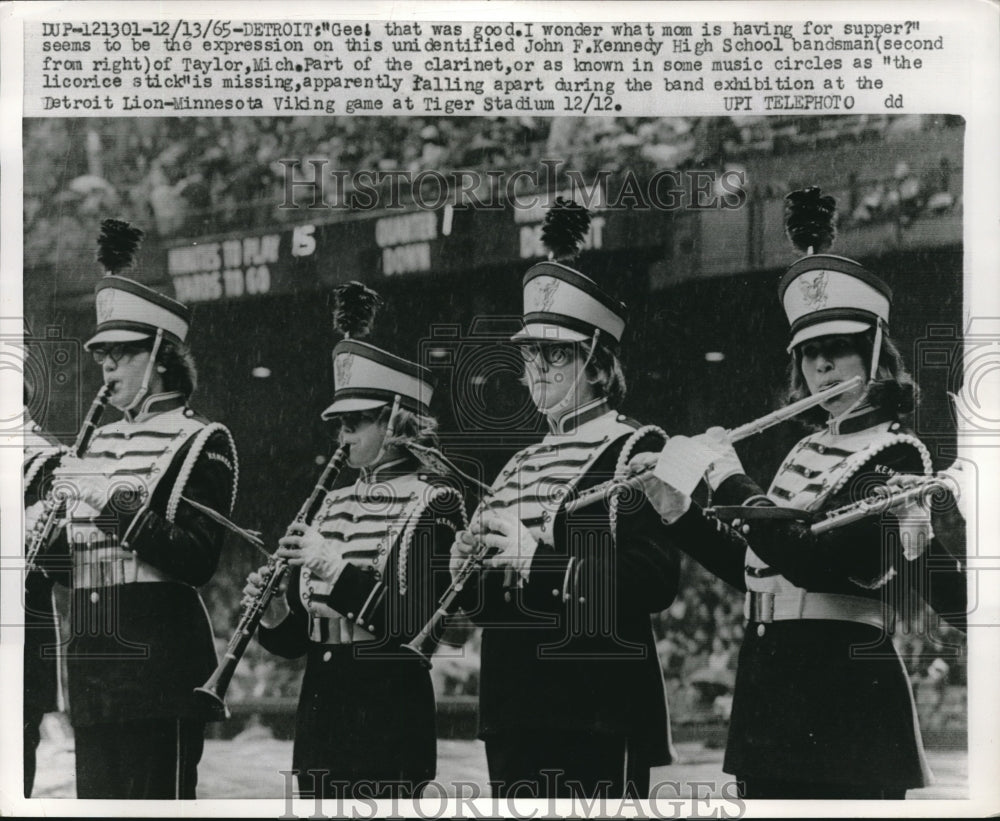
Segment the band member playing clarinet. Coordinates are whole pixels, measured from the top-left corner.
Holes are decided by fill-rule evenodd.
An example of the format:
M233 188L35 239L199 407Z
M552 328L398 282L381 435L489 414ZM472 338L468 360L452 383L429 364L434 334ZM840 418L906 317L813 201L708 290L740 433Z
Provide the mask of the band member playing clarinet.
M454 486L425 473L407 445L436 446L436 423L429 411L432 392L430 371L357 339L359 327L371 323L350 306L360 300L372 305L377 295L355 282L338 292L337 327L351 337L334 347L334 402L322 415L339 425L339 444L347 450L349 466L361 470L356 482L327 492L311 522L294 521L275 555L292 566L286 598L276 597L257 634L264 648L284 658L307 657L297 715L293 758L300 794L328 797L417 797L436 770L435 702L429 671L415 654L401 649L427 622L448 582L449 547L466 520L461 495ZM265 566L249 576L245 591L248 607L259 594L272 567Z
M791 266L780 283L781 302L791 325L790 394L795 399L862 376L861 385L821 404L818 430L800 441L786 457L766 494L747 477L721 428L696 437L707 450L705 462L716 505L745 505L730 526L709 518L671 481L668 465L643 475L644 488L678 543L707 568L746 593L746 630L739 660L724 768L743 782L746 798L827 799L902 799L907 790L927 783L928 773L907 673L892 643L893 611L888 602L912 603L907 591L916 568L922 568L931 533L919 510L900 508L815 534L811 522L818 515L868 496L897 474L929 474L932 465L927 448L904 427L903 420L913 406L915 388L887 331L892 294L886 284L856 261L818 251L832 242L834 202L811 189L789 196L789 234L807 254ZM632 464L637 470L651 461L645 456Z
M44 714L59 709L59 681L56 651L58 636L58 623L53 600L53 580L48 576L36 570L26 574L24 596L25 624L23 661L24 699L23 722L24 778L24 796L31 798L36 771L36 751L41 739L40 729ZM33 370L26 368L24 374L25 413L23 429L24 447L23 489L26 509L38 502L51 478L50 473L65 452L54 439L50 440L31 418L29 410L34 394Z
M68 660L70 711L75 736L77 797L121 799L194 798L204 732L192 692L215 667L214 641L206 610L196 588L208 581L216 569L223 536L221 525L187 503L188 499L226 515L231 511L236 492L237 458L230 431L199 416L186 404L196 385L195 365L185 342L190 321L187 307L126 277L108 275L97 285L97 331L84 345L101 367L104 383L100 397L122 412L123 419L90 431L54 470L51 495L28 510L44 533L44 517L53 511L61 518L47 545L41 546L35 562L71 589L71 637L64 650ZM99 259L109 271L124 267L141 233L123 223L104 221Z
M491 786L495 796L647 795L650 767L671 762L671 748L666 699L649 617L672 603L678 584L679 554L667 544L659 517L640 495L605 500L569 515L563 503L585 489L624 473L629 459L638 452L660 450L666 437L659 429L641 426L616 411L625 394L625 382L617 352L625 324L625 308L587 277L564 262L572 259L590 223L585 209L559 199L547 218L543 238L562 260L538 263L524 275L524 329L512 339L524 355L524 381L535 405L550 427L542 442L518 452L503 469L453 549L453 573L479 555L487 556L479 585L469 585L459 603L483 629L481 655L480 736L485 740Z

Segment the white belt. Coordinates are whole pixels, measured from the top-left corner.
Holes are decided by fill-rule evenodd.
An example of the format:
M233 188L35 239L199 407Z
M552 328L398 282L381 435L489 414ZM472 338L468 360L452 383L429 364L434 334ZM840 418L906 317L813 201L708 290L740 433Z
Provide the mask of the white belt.
M73 587L79 589L87 589L146 582L169 582L175 580L164 572L138 558L135 553L122 549L118 544L116 535L100 529L93 520L74 519L69 521L67 530L72 553Z
M885 629L885 607L881 601L843 594L819 593L800 590L777 594L765 592L748 592L745 599L744 616L749 622L768 623L775 621L802 620L806 619L848 621L867 624L881 630Z
M374 640L375 636L368 631L357 626L353 621L339 617L326 617L310 614L309 625L309 637L312 642L322 644L334 645L360 643Z
M86 589L136 583L175 581L169 575L138 558L135 554L113 546L73 551L73 588Z

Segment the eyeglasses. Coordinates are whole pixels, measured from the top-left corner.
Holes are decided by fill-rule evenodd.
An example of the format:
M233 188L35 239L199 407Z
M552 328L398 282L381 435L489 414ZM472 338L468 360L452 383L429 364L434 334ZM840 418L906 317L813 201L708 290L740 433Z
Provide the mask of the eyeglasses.
M375 415L369 412L347 412L334 417L331 421L336 427L352 431L357 429L363 425L374 423L376 419Z
M815 359L821 356L825 358L838 358L853 353L860 353L856 341L847 336L839 335L832 335L807 341L799 346L800 357L807 359Z
M104 363L106 359L110 359L116 366L123 358L130 358L144 351L150 349L141 346L119 343L107 348L100 348L96 347L92 349L91 353L95 362L100 365Z
M536 362L540 356L548 366L560 367L566 364L576 356L576 345L572 343L546 343L527 343L519 345L520 352L525 362Z

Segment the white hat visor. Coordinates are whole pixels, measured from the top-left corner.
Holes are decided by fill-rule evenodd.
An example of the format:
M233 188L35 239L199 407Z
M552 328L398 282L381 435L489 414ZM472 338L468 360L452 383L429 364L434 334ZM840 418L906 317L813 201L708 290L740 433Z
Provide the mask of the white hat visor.
M360 398L347 398L337 400L322 412L321 419L328 420L340 414L366 411L386 406L388 403L381 400Z
M84 348L88 350L97 345L102 344L110 344L134 342L153 338L153 333L144 333L136 331L123 329L107 329L97 333L85 343Z
M873 327L873 323L867 323L856 320L838 319L818 323L801 328L793 337L787 348L788 353L792 351L795 347L803 342L825 336L862 333Z

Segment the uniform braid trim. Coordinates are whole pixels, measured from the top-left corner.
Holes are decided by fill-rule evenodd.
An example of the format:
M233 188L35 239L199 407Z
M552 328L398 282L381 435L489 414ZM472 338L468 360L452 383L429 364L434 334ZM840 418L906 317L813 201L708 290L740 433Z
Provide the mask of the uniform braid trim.
M619 454L615 467L614 478L619 481L624 479L627 466L638 443L648 435L654 434L662 439L661 449L666 443L669 437L662 428L654 425L646 425L636 430L625 443ZM610 531L614 541L617 532L618 494L613 494L609 500L609 517Z
M400 596L406 594L408 581L407 576L407 560L414 536L416 526L425 511L435 502L450 496L456 498L458 502L462 528L467 528L468 522L463 499L455 488L447 486L437 486L431 488L429 493L417 494L404 512L403 517L406 524L400 543L397 562L397 579Z
M908 444L915 448L921 457L924 475L930 475L933 471L931 455L925 445L917 438L909 434L888 434L884 440L873 446L858 451L847 458L844 472L839 480L830 490L828 496L832 496L839 492L864 464L881 452L896 444Z
M233 461L233 477L229 507L227 514L231 514L232 510L235 505L238 483L239 466L237 453L231 432L222 423L210 423L195 434L195 438L186 456L170 494L166 508L166 517L168 521L174 522L178 506L190 476L202 452L210 438L216 433L223 433L227 441Z
M920 455L923 467L924 475L929 475L933 472L931 456L925 445L917 438L909 434L891 434L876 446L859 451L847 458L851 463L849 467L831 490L827 498L839 492L864 464L879 453L896 444L908 444L914 447ZM851 581L860 587L869 590L876 590L887 584L897 573L896 568L889 568L884 574L877 578L870 580L866 580L855 577L849 577Z
M50 460L56 456L61 458L69 452L68 448L63 446L39 451L32 456L29 461L23 479L23 487L26 492L42 469Z

